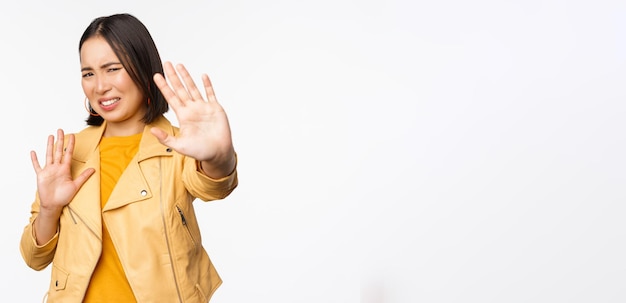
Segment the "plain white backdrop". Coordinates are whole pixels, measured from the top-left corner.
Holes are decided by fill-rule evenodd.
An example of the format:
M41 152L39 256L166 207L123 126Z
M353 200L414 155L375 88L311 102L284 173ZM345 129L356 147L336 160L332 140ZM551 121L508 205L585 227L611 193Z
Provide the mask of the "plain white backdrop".
M239 159L240 186L226 200L196 204L205 246L224 280L211 303L244 302L292 303L501 302L626 302L626 146L623 134L626 127L626 1L457 1L359 1L337 0L300 1L268 0L135 2L114 0L97 2L25 1L0 4L1 75L0 84L3 109L2 190L3 194L0 302L40 302L48 286L49 271L33 272L21 259L18 246L36 188L29 150L44 154L46 137L58 128L74 133L83 128L85 116L77 50L79 37L93 18L120 12L132 13L147 25L164 60L185 64L198 81L202 72L210 74L217 96L229 115Z

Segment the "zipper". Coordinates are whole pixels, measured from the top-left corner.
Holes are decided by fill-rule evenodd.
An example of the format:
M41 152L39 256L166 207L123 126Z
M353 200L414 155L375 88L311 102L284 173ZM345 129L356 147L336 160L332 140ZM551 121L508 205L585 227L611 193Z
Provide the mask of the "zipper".
M190 229L187 223L187 221L183 211L182 210L177 204L176 207L176 208L181 218L181 222L188 234L191 241L195 249L197 249L197 243L193 235L192 234Z
M160 183L159 190L159 202L160 208L163 224L165 239L167 245L168 255L170 259L170 263L177 293L179 300L179 302L183 302L180 288L175 268L175 263L173 258L170 244L170 240L168 234L168 227L165 213L166 214L163 203L163 176L162 165L162 160L159 156L159 179Z
M102 238L98 236L98 234L92 229L90 225L85 222L79 215L75 216L78 217L83 224L84 225L101 241L102 241ZM72 208L69 205L65 207L67 207L71 217L75 224L77 224L77 221L75 220L74 213L75 213Z
M187 224L186 219L183 212L177 204L176 208L179 213L181 217L182 224L186 227L187 227Z
M72 220L76 226L77 222L73 214L73 210L68 206L68 211Z

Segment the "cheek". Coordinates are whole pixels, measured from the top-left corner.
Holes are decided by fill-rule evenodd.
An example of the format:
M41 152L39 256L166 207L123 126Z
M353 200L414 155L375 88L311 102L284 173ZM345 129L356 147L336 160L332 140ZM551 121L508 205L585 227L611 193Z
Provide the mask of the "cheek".
M133 96L140 99L143 94L140 89L135 83L131 81L126 81L128 82L125 82L123 87L125 94L128 94L129 96Z
M85 95L88 96L90 91L90 85L83 80L82 82L81 80L81 86Z
M114 80L115 86L119 88L121 90L127 93L133 92L139 89L137 87L135 84L132 80L129 75L124 75L119 77L118 77Z

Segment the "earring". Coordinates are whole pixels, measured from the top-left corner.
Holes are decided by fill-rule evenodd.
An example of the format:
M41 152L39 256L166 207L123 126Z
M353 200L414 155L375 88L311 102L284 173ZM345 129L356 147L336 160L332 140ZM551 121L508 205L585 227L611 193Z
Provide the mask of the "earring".
M91 116L100 116L88 105L89 103L89 101L87 97L85 97L84 104L85 108L87 111Z
M151 103L150 94L151 96L151 88L150 86L152 85L148 84L148 91L147 102L147 106L150 107Z

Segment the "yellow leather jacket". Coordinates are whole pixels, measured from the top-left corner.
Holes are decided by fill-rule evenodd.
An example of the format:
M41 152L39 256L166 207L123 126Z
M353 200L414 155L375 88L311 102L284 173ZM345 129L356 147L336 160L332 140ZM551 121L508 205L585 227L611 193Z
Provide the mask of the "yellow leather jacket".
M33 223L39 212L40 205L37 194L32 205L30 223L25 227L20 244L20 251L27 265L36 270L42 270L52 263L51 278L48 294L48 302L81 302L101 252L102 220L105 221L132 289L138 302L207 302L222 282L207 253L203 247L200 231L192 203L197 198L204 201L222 199L228 196L238 184L236 171L221 179L213 179L198 171L197 160L182 155L159 143L149 130L154 125L174 136L179 131L163 116L153 123L145 127L138 152L120 178L104 208L100 207L99 149L98 144L106 126L106 122L101 127L89 126L77 134L71 169L74 177L87 168L92 167L97 170L81 188L70 203L63 209L57 234L46 244L39 246L35 242Z

